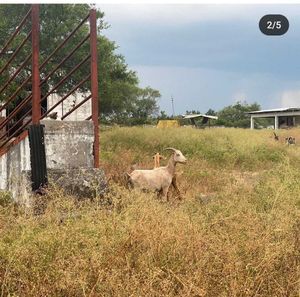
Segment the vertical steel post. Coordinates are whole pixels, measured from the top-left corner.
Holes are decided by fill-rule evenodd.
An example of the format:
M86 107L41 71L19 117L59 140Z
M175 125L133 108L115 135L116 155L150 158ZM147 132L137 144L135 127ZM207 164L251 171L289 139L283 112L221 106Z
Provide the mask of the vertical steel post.
M39 4L33 4L32 7L31 19L32 21L32 122L34 125L39 124L41 113L40 99L41 99L40 87L39 58Z
M95 9L90 9L90 40L91 62L91 83L92 105L92 120L94 124L94 167L97 168L99 167L99 133L98 110L98 81L97 58L97 18Z
M279 126L279 116L277 115L275 115L274 125L274 129L277 130L278 130Z
M250 129L254 129L254 119L252 115L251 114L250 123Z

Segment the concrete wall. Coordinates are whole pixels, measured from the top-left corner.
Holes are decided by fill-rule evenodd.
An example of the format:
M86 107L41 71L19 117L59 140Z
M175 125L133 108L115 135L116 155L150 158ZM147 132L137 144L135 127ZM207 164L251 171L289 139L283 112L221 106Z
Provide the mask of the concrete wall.
M45 140L46 156L47 168L52 169L65 169L82 167L93 168L93 144L94 138L93 125L93 121L66 121L44 120L40 122L45 126Z
M44 120L40 122L45 126L45 138L46 164L48 169L54 169L89 168L93 168L94 159L93 158L93 145L94 137L92 121L66 121ZM0 189L10 191L16 200L22 200L26 205L28 200L29 191L24 188L30 188L30 182L28 179L28 174L31 170L30 159L30 149L28 136L14 146L5 154L0 157Z
M27 205L29 202L29 196L27 188L31 188L28 180L26 170L27 172L31 169L30 164L30 158L29 141L27 137L14 146L5 154L0 157L0 189L3 190L10 191L15 200Z
M82 100L88 96L80 93L75 93L77 94L72 95L67 98L52 111L53 112L57 112L58 116L58 119L62 119L60 118L75 106L80 103ZM89 100L86 102L68 116L64 119L66 120L71 121L82 121L86 119L92 114L91 101L92 100ZM57 94L51 94L47 99L47 109L49 109L57 103L62 97Z

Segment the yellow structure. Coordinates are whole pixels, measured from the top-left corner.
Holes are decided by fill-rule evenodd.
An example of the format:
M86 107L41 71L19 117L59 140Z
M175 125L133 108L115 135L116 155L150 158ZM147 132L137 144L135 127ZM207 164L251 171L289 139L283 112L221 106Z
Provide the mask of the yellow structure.
M175 127L179 127L180 125L178 120L159 120L158 125L157 123L157 128L166 128Z

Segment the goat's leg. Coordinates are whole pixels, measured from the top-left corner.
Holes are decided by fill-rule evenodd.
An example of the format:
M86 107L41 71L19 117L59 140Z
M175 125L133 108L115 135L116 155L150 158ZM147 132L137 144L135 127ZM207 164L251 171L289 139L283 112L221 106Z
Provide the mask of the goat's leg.
M177 178L176 174L175 174L172 180L172 186L173 186L175 190L177 195L178 195L179 199L182 199L180 191L177 185Z
M162 198L163 194L162 195L163 191L162 189L161 189L157 191L157 196L158 198Z
M166 199L166 201L169 201L168 194L169 186L168 186L164 188L162 188L162 197Z

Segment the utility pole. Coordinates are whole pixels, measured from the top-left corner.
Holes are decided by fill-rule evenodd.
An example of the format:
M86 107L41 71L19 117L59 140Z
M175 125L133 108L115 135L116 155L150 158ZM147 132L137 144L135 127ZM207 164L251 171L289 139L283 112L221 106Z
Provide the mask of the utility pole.
M172 110L172 114L174 119L175 114L174 107L174 100L172 94L171 96Z

